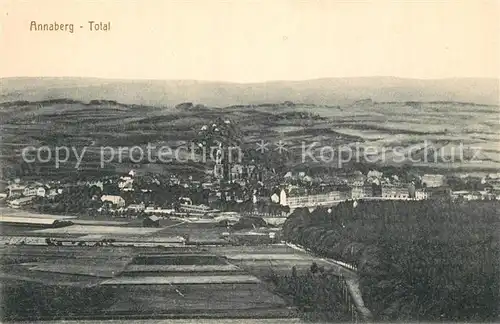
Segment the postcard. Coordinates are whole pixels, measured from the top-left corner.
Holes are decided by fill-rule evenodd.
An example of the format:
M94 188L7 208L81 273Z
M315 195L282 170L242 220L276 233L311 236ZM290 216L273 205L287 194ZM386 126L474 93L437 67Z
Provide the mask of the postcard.
M70 0L3 0L0 9L0 322L36 323L255 323L500 322L500 2L496 0L418 1L380 0L345 1L341 0L108 0L92 1Z

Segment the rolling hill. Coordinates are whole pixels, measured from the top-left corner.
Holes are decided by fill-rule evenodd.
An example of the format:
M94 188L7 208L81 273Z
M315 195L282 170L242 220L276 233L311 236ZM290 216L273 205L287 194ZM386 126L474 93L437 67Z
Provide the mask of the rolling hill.
M449 101L496 105L500 103L499 79L465 78L430 80L407 79L391 77L333 78L296 81L278 81L241 84L235 83L182 80L123 80L88 78L22 78L0 78L0 102L5 102L22 100L35 101L64 98L85 101L100 99L116 100L123 103L168 106L172 106L182 102L199 102L209 106L220 107L235 105L290 101L318 105L347 105L359 100L370 99L377 102L436 101Z
M272 82L256 84L242 84L194 81L134 81L79 78L0 78L0 156L3 166L20 167L20 150L28 145L53 147L63 145L87 150L83 169L97 174L103 171L98 164L99 147L111 146L115 147L152 144L176 147L197 139L201 127L221 118L229 118L238 127L242 142L252 151L261 140L271 143L283 141L295 158L290 160L290 165L300 164L300 156L304 143L316 143L314 154L320 154L323 147L357 146L362 151L369 148L376 150L382 164L392 164L394 149L412 152L416 157L420 157L428 146L439 152L440 158L413 164L417 166L445 169L490 170L500 168L500 130L497 79L481 79L410 80L386 77L380 78L324 79L292 82ZM467 157L460 163L451 163L444 158L461 155L460 147L465 149ZM50 167L43 174L65 174L63 170ZM148 168L171 169L176 165L149 165ZM131 167L119 164L109 165L110 169ZM68 163L66 172L75 172L73 164ZM327 167L339 167L333 160Z

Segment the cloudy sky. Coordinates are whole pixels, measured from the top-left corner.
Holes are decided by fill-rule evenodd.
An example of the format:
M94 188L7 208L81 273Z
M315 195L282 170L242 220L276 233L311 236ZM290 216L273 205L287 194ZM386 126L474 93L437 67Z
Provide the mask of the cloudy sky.
M107 0L99 1L53 0L35 1L2 0L0 23L0 77L27 76L70 76L143 79L188 79L245 82L276 80L297 80L325 77L392 76L415 78L481 77L498 77L500 73L500 0L371 1L301 0L225 0L140 0ZM30 32L30 22L74 24L74 32ZM111 30L107 32L92 32L88 30L88 20L111 22Z

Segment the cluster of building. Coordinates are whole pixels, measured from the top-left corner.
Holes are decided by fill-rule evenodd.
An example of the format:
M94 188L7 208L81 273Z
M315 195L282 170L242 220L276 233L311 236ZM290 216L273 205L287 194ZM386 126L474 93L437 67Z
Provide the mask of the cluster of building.
M16 179L15 181L7 186L7 191L1 194L6 198L8 197L9 199L8 203L10 207L16 208L20 208L31 204L33 200L37 197L43 197L52 198L62 193L63 189L56 184L51 182L47 183L35 182L24 184L20 182L20 179Z
M205 215L215 210L209 206L218 201L236 204L247 202L255 204L261 202L288 207L288 209L334 205L347 200L423 200L438 196L446 196L458 199L472 200L487 199L499 199L500 185L500 174L490 174L482 179L481 183L488 185L490 189L478 191L462 190L453 192L447 185L446 177L441 174L425 174L409 180L399 179L397 175L388 176L377 170L372 170L364 174L358 171L350 174L313 176L303 172L288 172L278 175L254 161L233 163L227 158L230 153L226 151L224 157L223 138L232 137L232 123L228 120L221 120L216 123L202 126L199 133L200 137L198 144L200 148L216 145L216 158L213 166L204 180L190 178L181 180L181 175L172 174L168 179L151 178L146 186L133 170L127 174L113 180L119 191L109 194L104 190L107 179L85 182L84 185L100 188L102 194L97 197L102 206L97 211L123 213L144 213L152 215ZM193 203L194 197L181 197L180 201L161 206L148 206L146 202L127 203L125 198L129 194L152 192L156 186L175 186L188 189L192 192L207 190L210 194L206 205ZM55 197L63 192L61 186L50 183L33 183L26 185L18 181L8 186L8 201L11 206L17 208L31 204L35 197Z
M332 206L347 200L424 200L432 197L447 196L455 199L474 200L487 200L500 199L500 174L490 174L482 179L481 183L488 185L489 189L479 191L461 190L453 191L447 186L446 177L440 174L426 174L410 182L405 182L394 175L389 177L376 170L363 174L358 171L349 175L314 178L303 172L287 172L276 182L262 181L267 176L253 164L248 165L236 164L232 165L219 162L214 165L211 181L196 181L189 177L187 181L181 181L173 174L168 180L168 185L187 187L194 186L200 189L209 191L209 204L215 201L231 201L236 204L251 201L254 205L259 201L288 207L291 210L301 207ZM204 204L194 204L190 197L181 197L177 203L168 207L148 206L143 202L127 204L122 194L133 191L147 192L152 190L133 185L137 178L135 171L131 171L126 175L122 176L116 181L121 194L103 194L99 198L103 206L97 212L130 213L143 213L153 215L174 215L203 216L216 210ZM63 192L62 187L49 183L40 183L22 184L18 180L8 186L9 205L16 208L22 207L31 203L35 197L55 197ZM103 189L105 180L86 182L85 184ZM230 188L232 184L237 184L239 189ZM153 178L152 181L159 185L159 180ZM258 188L248 185L258 183Z
M453 191L448 187L445 176L440 174L426 174L410 182L404 182L396 176L389 177L383 177L382 173L377 171L370 171L367 175L357 172L343 178L336 178L333 184L318 183L314 184L312 178L300 172L295 178L290 172L285 175L285 179L298 179L307 186L298 184L281 186L271 197L272 202L287 206L291 209L302 207L331 206L347 200L424 200L433 197L450 197L454 199L475 200L493 200L500 199L500 193L497 189L491 188L480 191L463 190L459 191ZM498 179L500 185L500 176L491 179Z

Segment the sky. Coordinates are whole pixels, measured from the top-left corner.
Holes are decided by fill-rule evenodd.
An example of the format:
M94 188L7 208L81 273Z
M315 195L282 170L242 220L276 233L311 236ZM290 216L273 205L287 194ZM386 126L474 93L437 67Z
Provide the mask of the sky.
M462 77L498 77L500 73L500 0L339 1L333 0L190 0L104 0L100 1L70 0L0 0L0 77L41 76L67 76L127 79L180 79L240 82L255 82L275 80L299 80L330 77L387 76L428 79ZM41 24L74 24L74 33L59 31L30 31L31 20ZM112 23L108 32L89 31L89 20Z

